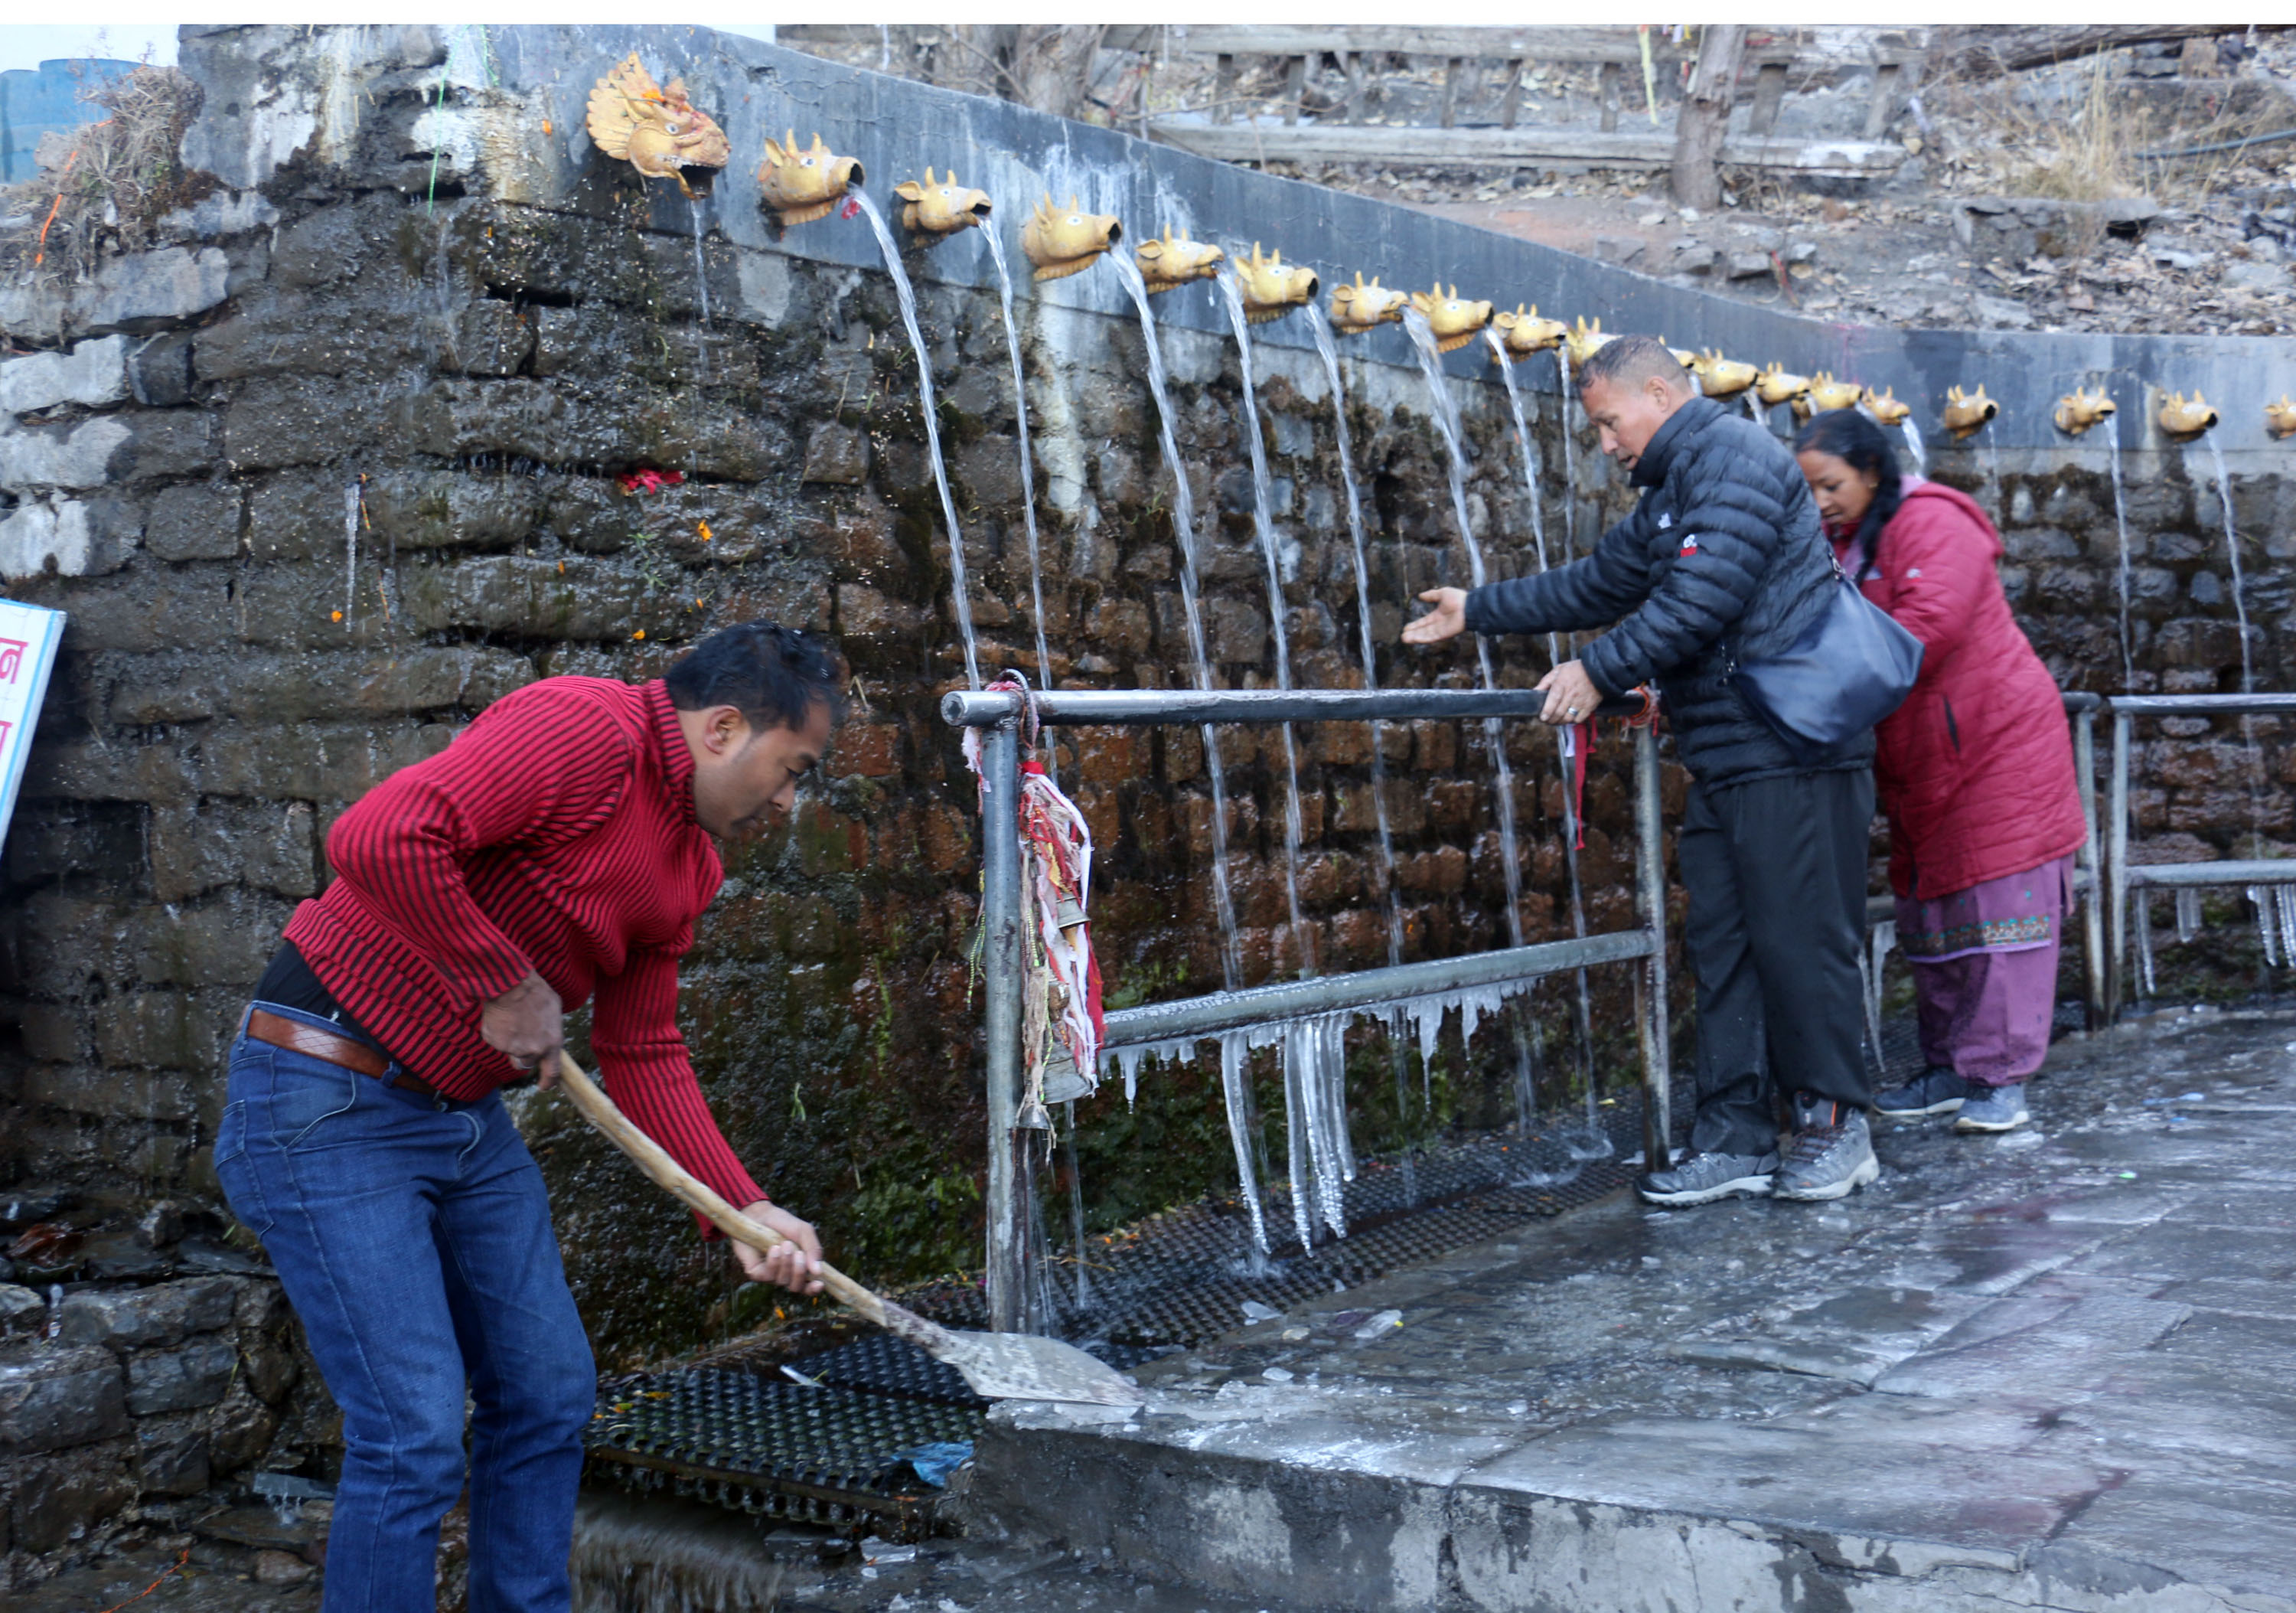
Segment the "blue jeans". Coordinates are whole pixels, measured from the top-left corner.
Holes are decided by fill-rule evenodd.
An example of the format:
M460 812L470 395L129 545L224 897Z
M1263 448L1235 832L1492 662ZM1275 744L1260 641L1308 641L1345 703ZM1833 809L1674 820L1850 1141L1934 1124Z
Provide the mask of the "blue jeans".
M323 1613L432 1613L439 1524L465 1485L465 1386L471 1395L469 1606L472 1613L563 1613L570 1601L568 1565L584 1428L594 1409L595 1374L587 1340L565 1280L539 1173L498 1096L452 1107L324 1061L241 1036L233 1047L226 1106L217 1137L215 1168L234 1214L263 1242L343 1418L345 1453L328 1545ZM266 1010L341 1033L340 1027L290 1008L263 1003Z

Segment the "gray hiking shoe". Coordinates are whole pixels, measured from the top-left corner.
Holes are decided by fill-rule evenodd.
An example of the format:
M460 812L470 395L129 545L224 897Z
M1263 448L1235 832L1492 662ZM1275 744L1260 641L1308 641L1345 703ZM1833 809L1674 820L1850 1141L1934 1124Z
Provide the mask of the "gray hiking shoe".
M2022 1082L1994 1088L1973 1087L1966 1102L1961 1107L1953 1129L1962 1133L1990 1133L2008 1132L2026 1123L2030 1119Z
M1958 1111L1972 1091L1971 1084L1948 1067L1931 1066L1908 1083L1876 1094L1874 1109L1884 1116L1899 1119L1918 1118Z
M1669 1171L1645 1173L1636 1182L1636 1191L1644 1201L1663 1206L1684 1206L1701 1205L1732 1197L1768 1196L1779 1159L1775 1153L1760 1156L1698 1152L1681 1156Z
M1797 1132L1773 1183L1772 1197L1800 1201L1835 1200L1877 1179L1881 1170L1872 1149L1868 1123L1865 1111L1822 1100L1815 1105L1796 1107Z

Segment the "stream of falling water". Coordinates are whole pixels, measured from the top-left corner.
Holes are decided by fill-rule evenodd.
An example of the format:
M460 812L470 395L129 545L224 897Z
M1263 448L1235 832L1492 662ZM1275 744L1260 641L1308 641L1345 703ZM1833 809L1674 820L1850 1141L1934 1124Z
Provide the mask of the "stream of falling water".
M1012 280L1000 236L993 225L984 225L980 231L996 274L1013 379L1024 523L1031 590L1037 687L1047 690L1054 687L1046 629L1038 526L1034 504L1034 479L1025 371L1021 340L1014 314ZM1048 759L1054 748L1048 737L1042 747Z
M944 514L948 540L954 615L959 627L969 687L978 689L981 687L977 641L970 605L962 534L949 484L939 435L931 357L919 325L914 289L884 217L865 191L856 188L849 193L871 224L895 290L905 328L917 362L921 407L933 473Z
M1360 496L1354 473L1345 384L1333 333L1320 306L1311 300L1304 309L1331 390L1340 473L1345 493L1358 611L1359 648L1366 688L1379 687L1366 542ZM1372 720L1370 769L1388 931L1388 960L1390 967L1402 963L1403 926L1388 803L1382 722ZM1399 1017L1390 1016L1388 1032L1398 1126L1403 1126L1407 1105L1409 1063ZM1406 1204L1418 1203L1414 1151L1406 1148L1400 1156ZM1423 1071L1423 1102L1431 1106L1431 1068Z
M1560 391L1560 418L1563 463L1562 499L1564 555L1566 560L1576 556L1576 442L1571 414L1574 393L1570 359L1567 345L1558 345L1555 350Z
M1353 470L1351 438L1347 417L1345 387L1334 336L1322 309L1311 302L1305 309L1332 394L1339 467L1344 489L1358 610L1359 647L1366 688L1379 687L1366 540L1359 491ZM1388 952L1390 967L1402 962L1403 931L1398 893L1396 888L1393 842L1387 800L1382 723L1374 719L1371 725L1371 774L1382 882L1388 918Z
M1306 1188L1312 1178L1315 1210L1332 1234L1344 1238L1343 1181L1354 1179L1352 1152L1347 1148L1344 1016L1291 1025L1280 1044L1286 1097L1287 1153L1295 1223L1303 1248L1313 1247L1313 1222ZM1254 500L1254 526L1265 564L1277 687L1292 687L1281 557L1271 511L1271 481L1257 408L1253 350L1240 277L1232 268L1217 281L1237 346ZM1288 918L1301 978L1317 973L1312 934L1303 921L1298 891L1302 822L1294 728L1288 722L1279 725L1285 764L1284 844Z
M1899 424L1899 429L1912 459L1915 476L1926 479L1927 465L1925 447L1919 426L1909 413Z
M2131 579L2120 436L2115 419L2105 422L2117 535L2117 562L2116 582L2119 635L2124 667L2124 688L2133 684L2133 638L2131 620Z
M1200 602L1193 504L1187 470L1174 436L1174 416L1157 328L1144 284L1129 253L1118 252L1108 259L1136 309L1143 334L1150 391L1156 407L1160 447L1173 485L1172 521L1182 562L1181 594L1196 687L1209 692L1215 685ZM1259 1131L1244 1048L1232 1038L1224 1038L1221 1057L1222 1086L1230 1136L1239 1173L1240 1193L1250 1214L1254 1247L1264 1255L1268 1247L1257 1162ZM1222 761L1214 726L1206 722L1200 729L1212 799L1212 879L1215 910L1220 932L1224 985L1232 992L1242 984L1241 954L1227 866L1228 819Z
M2244 595L2244 582L2228 468L2218 440L2212 432L2207 437L2222 515L2241 659L2243 694L2254 692L2252 657ZM2240 720L2245 758L2251 825L2251 856L2262 855L2262 757L2251 714L2243 714Z
M706 329L712 321L704 251L704 210L702 202L697 197L688 197L701 325Z
M1999 443L1995 423L1989 420L1980 428L1985 481L1990 515L1997 531L2008 524L2004 502L2004 490Z
M1472 530L1465 498L1465 464L1458 417L1443 373L1441 356L1428 320L1414 309L1406 309L1402 317L1431 394L1431 412L1446 450L1448 487L1456 524L1467 556L1472 587L1482 587L1487 579L1483 558ZM1506 902L1506 929L1511 946L1521 947L1526 942L1521 917L1521 877L1519 865L1512 769L1506 754L1502 721L1491 717L1484 724L1495 769L1497 814ZM1534 1094L1530 1049L1519 1014L1514 1020L1518 1105L1527 1121ZM1481 685L1486 690L1498 687L1488 640L1479 636L1476 649ZM1562 362L1568 396L1566 357Z
M1484 333L1499 368L1518 440L1529 500L1535 553L1541 573L1549 569L1540 505L1541 463L1505 342L1496 330L1487 326ZM1584 939L1587 933L1578 855L1578 804L1574 785L1576 729L1557 729L1558 754L1563 806L1564 847L1574 938ZM1591 994L1586 969L1576 970L1576 1008L1581 1071L1591 1126L1598 1121L1593 1067ZM1547 637L1550 667L1563 661L1562 638L1551 632ZM1527 1131L1531 1117L1527 1107L1521 1117Z
M1266 567L1276 687L1287 690L1292 687L1286 613L1277 536L1271 514L1271 481L1257 408L1253 350L1239 276L1228 272L1217 280L1237 345L1246 432L1253 484L1255 529ZM1299 895L1299 866L1303 830L1294 728L1288 722L1280 725L1286 769L1284 840L1288 918L1302 978L1317 973L1312 937L1303 921Z

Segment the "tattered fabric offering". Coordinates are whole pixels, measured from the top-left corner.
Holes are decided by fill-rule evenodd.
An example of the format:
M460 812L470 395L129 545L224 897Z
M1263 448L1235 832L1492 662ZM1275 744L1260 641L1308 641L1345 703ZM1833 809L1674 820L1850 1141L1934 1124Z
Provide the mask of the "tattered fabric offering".
M1026 860L1022 878L1025 908L1023 1008L1024 1093L1016 1124L1037 1130L1050 1126L1047 1092L1055 1102L1088 1095L1097 1087L1100 1049L1104 1030L1102 980L1091 943L1088 916L1092 846L1090 831L1080 811L1058 786L1034 749L1038 726L1031 703L1022 738L1018 827ZM966 729L963 741L966 761L978 778L981 775L979 729ZM1024 682L1010 676L988 687L991 692L1028 693Z

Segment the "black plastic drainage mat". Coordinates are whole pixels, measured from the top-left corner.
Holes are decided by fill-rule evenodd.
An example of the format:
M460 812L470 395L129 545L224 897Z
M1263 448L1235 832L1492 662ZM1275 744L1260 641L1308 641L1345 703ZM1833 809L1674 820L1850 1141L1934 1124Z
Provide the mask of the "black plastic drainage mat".
M1256 1252L1242 1203L1209 1200L1181 1206L1074 1249L1054 1227L1048 1286L1058 1332L1124 1370L1172 1350L1201 1345L1253 1320L1246 1306L1280 1311L1373 1280L1617 1190L1639 1170L1640 1095L1633 1092L1601 1110L1599 1131L1579 1117L1554 1116L1535 1136L1498 1135L1438 1145L1410 1157L1365 1161L1343 1197L1349 1236L1300 1247L1282 1181L1273 1183L1266 1213L1272 1251ZM620 1381L605 1388L586 1439L594 1472L635 1488L660 1490L774 1517L837 1525L858 1520L907 1538L930 1531L939 1494L901 1456L922 1446L972 1441L988 1407L953 1370L887 1335L870 1335L792 1365L807 1382L786 1376L776 1339L734 1344L693 1368ZM904 1294L912 1308L953 1328L984 1328L986 1302L978 1284L948 1280ZM1886 1020L1879 1065L1893 1079L1921 1067L1910 1017ZM1693 1099L1685 1082L1674 1092L1675 1115L1686 1121Z
M629 1488L661 1491L768 1516L836 1525L869 1516L874 1527L887 1518L904 1534L924 1533L939 1491L920 1479L902 1453L939 1444L972 1441L983 1420L980 1407L775 1381L742 1371L699 1370L652 1374L619 1381L606 1389L584 1440L593 1470Z

